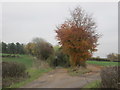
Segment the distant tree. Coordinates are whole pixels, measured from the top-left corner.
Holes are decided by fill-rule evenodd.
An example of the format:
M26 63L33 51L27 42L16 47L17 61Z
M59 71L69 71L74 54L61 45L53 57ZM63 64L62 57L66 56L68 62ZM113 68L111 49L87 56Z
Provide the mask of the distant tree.
M111 53L107 55L107 57L110 61L114 61L118 59L118 55L120 54Z
M96 47L97 47L98 44L97 43L98 39L100 35L95 31L96 29L96 25L93 19L85 13L86 12L79 7L75 8L71 13L71 18L66 20L63 24L58 27L57 28L56 32L57 34L57 38L65 53L69 55L70 57L71 64L74 66L85 66L85 61L89 58L91 57L93 52L97 51Z
M3 42L1 43L0 44L1 49L0 47L1 50L2 48L2 53L16 54L25 54L25 49L23 44L20 44L18 41L15 45L15 43L9 43L7 44Z
M2 42L0 42L0 53L2 53Z
M9 54L16 54L16 45L14 43L10 43L9 42L8 47L7 49Z
M21 44L20 54L25 54L25 45L23 44Z
M8 52L7 49L7 44L3 42L2 43L2 53L7 53Z
M17 42L16 45L16 53L19 54L20 52L21 46L19 42Z
M118 61L120 61L120 54L117 55Z
M100 56L95 57L98 58L100 58Z
M18 41L16 44L16 53L19 54L24 54L25 53L24 46L24 45L19 43Z
M25 47L25 49L28 54L35 55L35 48L34 50L35 46L35 43L30 43L32 42L28 43Z

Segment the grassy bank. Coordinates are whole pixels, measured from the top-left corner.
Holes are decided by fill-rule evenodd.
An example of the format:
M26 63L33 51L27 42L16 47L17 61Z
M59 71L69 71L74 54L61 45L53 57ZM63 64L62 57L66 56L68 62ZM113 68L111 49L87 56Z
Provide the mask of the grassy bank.
M103 66L117 66L118 64L118 62L114 62L104 61L87 61L88 64L93 64ZM120 64L119 63L119 65L120 65Z
M17 88L21 87L30 82L36 79L47 72L51 71L53 69L49 67L39 68L36 67L35 60L32 56L28 55L19 55L19 57L6 57L2 58L2 61L13 62L23 63L26 67L26 72L28 72L29 77L27 78L7 78L7 79L6 83L8 80L8 82L12 82L14 83L7 88ZM16 80L19 82L14 82Z
M101 81L100 80L96 80L96 81L91 82L84 86L83 88L100 88L100 85Z
M14 84L7 88L19 88L25 85L30 82L31 82L36 79L43 75L47 72L51 71L52 69L52 68L38 69L32 68L28 70L30 77L31 78L28 78L25 80L21 82L17 83ZM29 88L29 87L28 86L28 88Z

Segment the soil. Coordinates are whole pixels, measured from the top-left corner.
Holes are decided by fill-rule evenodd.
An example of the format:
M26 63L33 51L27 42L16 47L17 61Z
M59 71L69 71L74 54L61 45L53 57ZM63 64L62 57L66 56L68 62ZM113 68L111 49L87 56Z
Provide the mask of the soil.
M93 72L86 73L79 76L70 76L67 71L67 69L63 68L57 68L54 70L50 72L45 74L32 82L31 82L21 88L82 88L87 84L93 81L97 80L101 80L100 75L100 71L102 67L93 65L88 64L90 65L87 65L87 69L88 68Z

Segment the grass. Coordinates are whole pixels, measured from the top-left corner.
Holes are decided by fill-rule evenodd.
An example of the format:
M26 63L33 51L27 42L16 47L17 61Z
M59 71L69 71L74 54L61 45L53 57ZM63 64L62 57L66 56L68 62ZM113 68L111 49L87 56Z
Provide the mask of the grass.
M68 71L69 75L74 76L79 76L83 74L91 72L92 71L86 68L81 68L77 69L69 68Z
M21 78L21 80L17 79L18 80L19 81L14 83L14 81L13 83L13 84L6 88L17 88L21 87L30 82L31 82L39 77L45 73L50 71L53 69L49 67L45 68L47 67L39 69L34 66L35 62L35 60L32 56L28 55L18 55L21 57L6 57L2 58L2 61L13 62L23 63L26 67L26 69L27 67L26 72L28 72L30 77L28 78L24 78L26 79ZM13 78L12 79L13 82L13 79L15 79L17 78ZM10 80L10 78L7 79Z
M100 80L96 80L96 81L91 82L84 86L84 88L100 88L100 85L101 81Z
M9 55L11 54L0 53L0 56L5 55Z
M0 56L5 55L20 55L18 54L10 54L4 53L0 53Z
M106 61L87 61L88 64L93 64L103 66L118 66L119 65L118 62L114 62Z
M21 82L17 83L14 84L7 88L21 88L19 87L23 86L28 83L31 82L41 76L45 73L51 71L52 69L52 68L38 69L32 68L28 70L30 76L31 77Z
M15 58L11 57L6 57L2 58L2 61L5 61L12 62L10 61L14 62L23 63L26 67L27 69L31 67L32 67L33 63L34 60L32 56L26 55L18 55L21 57L13 57Z

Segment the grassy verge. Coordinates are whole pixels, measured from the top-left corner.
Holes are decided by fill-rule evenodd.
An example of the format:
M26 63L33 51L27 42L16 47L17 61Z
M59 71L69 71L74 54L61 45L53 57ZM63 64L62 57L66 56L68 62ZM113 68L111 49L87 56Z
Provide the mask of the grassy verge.
M21 57L6 57L2 58L2 61L13 62L23 63L26 67L26 72L28 72L29 77L25 78L20 77L22 78L9 78L9 76L6 80L6 84L8 81L14 83L7 88L17 88L21 87L30 82L36 79L47 72L51 71L53 69L49 67L41 68L40 69L34 66L36 66L35 60L32 56L26 55L18 55Z
M96 81L91 82L84 86L84 88L100 88L100 85L101 81L100 80L96 80Z
M21 82L17 83L14 84L7 88L19 88L32 81L36 79L47 72L51 71L52 69L52 68L38 69L32 68L28 70L30 76L31 77Z
M91 72L92 71L86 68L80 68L76 69L72 68L69 68L68 71L69 75L73 76L77 76L87 73Z
M102 61L87 61L88 64L93 64L103 66L118 66L119 65L118 62L114 62Z

